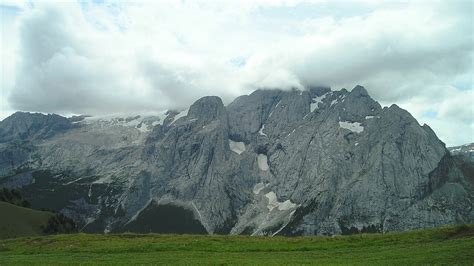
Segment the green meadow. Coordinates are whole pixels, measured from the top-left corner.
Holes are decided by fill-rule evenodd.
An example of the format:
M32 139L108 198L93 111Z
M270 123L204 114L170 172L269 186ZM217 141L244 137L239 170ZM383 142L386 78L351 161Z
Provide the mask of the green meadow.
M185 235L135 234L77 234L28 237L0 240L0 265L33 264L163 264L233 264L272 265L295 264L370 264L374 265L387 264L399 265L414 264L447 264L474 265L474 225L458 226L397 233L375 234L360 234L347 236L325 237L272 237Z

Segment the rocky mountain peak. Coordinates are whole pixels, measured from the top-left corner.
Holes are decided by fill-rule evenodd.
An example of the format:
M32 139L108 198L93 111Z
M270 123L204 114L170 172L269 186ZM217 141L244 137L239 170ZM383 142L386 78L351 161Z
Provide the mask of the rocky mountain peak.
M20 140L33 139L33 138L40 139L48 138L53 136L57 133L68 129L72 127L72 123L67 118L54 114L47 114L23 112L17 112L0 122L0 142L7 142L16 139Z
M193 103L190 107L187 115L191 118L202 119L202 120L211 121L220 118L225 112L225 107L220 97L214 96L207 96L199 99Z
M331 91L330 87L318 86L316 87L309 87L309 89L308 90L311 96L312 97L316 97L321 96Z
M416 119L406 110L402 108L395 104L393 104L384 111L390 114L390 115L394 117L398 117L401 119L405 119L408 121L412 122L416 122Z
M92 119L70 125L62 117L27 114L16 115L0 123L0 131L6 142L0 146L0 185L20 187L39 208L53 208L70 216L87 232L108 232L162 230L162 226L149 226L160 219L178 221L172 232L271 235L283 234L290 235L343 234L355 232L388 232L474 221L474 177L470 166L455 159L428 126L422 126L406 111L395 105L382 109L379 103L370 97L361 85L349 92L345 90L333 91L326 87L314 87L304 91L259 90L237 98L225 108L219 97L211 96L200 98L187 110L166 113L164 117L148 124L153 130L143 130L141 117L135 116L116 123L105 123ZM29 143L14 142L19 133L26 134Z
M367 91L363 86L358 85L352 89L351 94L358 97L368 97L369 95Z

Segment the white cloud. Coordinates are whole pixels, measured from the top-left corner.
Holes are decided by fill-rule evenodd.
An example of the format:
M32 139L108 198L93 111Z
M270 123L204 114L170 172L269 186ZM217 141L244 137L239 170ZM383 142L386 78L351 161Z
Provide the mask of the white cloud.
M420 124L428 124L445 143L450 146L459 145L464 143L473 142L474 130L474 90L459 91L457 88L447 86L438 88L433 93L426 96L422 95L409 99L400 103L400 106L410 111L418 120Z
M421 122L428 122L448 145L473 141L472 89L472 10L470 1L304 1L206 1L106 2L98 5L92 2L37 3L17 6L23 11L14 14L11 21L2 20L2 98L7 98L11 109L66 113L97 113L139 111L186 107L199 97L206 95L218 95L228 102L238 95L248 93L258 87L274 87L287 88L321 84L350 89L357 84L364 85L373 97L385 104L397 103L406 108ZM457 134L447 129L453 127L462 128L467 134Z
M0 6L2 6L10 8L24 8L28 7L28 2L25 0L0 0Z

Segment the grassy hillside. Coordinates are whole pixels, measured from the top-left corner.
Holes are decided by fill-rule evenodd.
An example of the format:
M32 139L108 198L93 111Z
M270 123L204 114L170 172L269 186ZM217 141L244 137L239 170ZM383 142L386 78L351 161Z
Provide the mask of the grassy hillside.
M50 218L55 214L48 212L34 210L11 204L6 202L0 201L0 239L10 238L24 236L30 236L41 235L43 231L42 226L46 226Z
M132 234L100 235L85 234L59 235L13 239L0 241L0 264L28 264L32 263L53 264L65 263L70 264L88 263L129 264L147 263L184 264L284 264L376 264L463 264L470 265L474 264L474 225L399 233L379 234L367 234L332 237L268 237L181 235L157 235L153 234L143 235Z

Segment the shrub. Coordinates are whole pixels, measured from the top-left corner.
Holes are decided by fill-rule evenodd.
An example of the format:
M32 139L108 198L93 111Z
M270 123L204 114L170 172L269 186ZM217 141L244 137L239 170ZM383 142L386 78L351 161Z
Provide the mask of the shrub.
M23 207L29 208L31 205L27 200L23 199L19 190L15 189L11 189L3 188L0 191L0 201L4 201L5 202Z
M47 234L65 234L77 232L77 228L73 220L59 213L51 217L48 221L47 225L42 227L44 233Z

